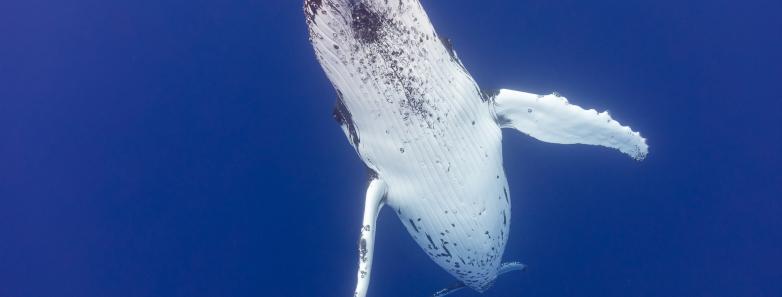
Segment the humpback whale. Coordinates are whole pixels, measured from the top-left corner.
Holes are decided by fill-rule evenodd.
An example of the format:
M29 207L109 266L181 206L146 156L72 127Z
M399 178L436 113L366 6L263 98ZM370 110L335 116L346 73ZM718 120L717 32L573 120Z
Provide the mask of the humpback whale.
M350 143L370 172L359 241L356 297L366 297L371 275L378 213L385 206L392 208L412 237L431 259L457 279L455 284L434 294L443 296L465 287L481 292L489 288L501 273L524 269L525 265L515 262L502 263L511 219L511 198L502 160L501 128L514 129L547 143L597 145L615 149L637 160L643 159L649 150L646 141L640 134L617 122L607 113L579 107L558 94L541 95L511 90L485 91L477 85L453 49L449 40L438 35L418 0L305 0L303 7L310 40L320 64L336 91L337 99L333 114Z

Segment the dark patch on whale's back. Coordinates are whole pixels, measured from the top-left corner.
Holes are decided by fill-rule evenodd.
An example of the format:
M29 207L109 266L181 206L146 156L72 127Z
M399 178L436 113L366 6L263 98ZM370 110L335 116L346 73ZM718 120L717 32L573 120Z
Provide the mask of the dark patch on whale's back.
M362 43L376 43L381 37L383 27L390 21L366 5L363 1L359 1L351 6L352 18L351 27L356 40Z
M332 114L336 121L341 125L347 127L349 134L350 142L357 148L360 141L355 124L352 118L352 115L345 105L343 100L343 96L341 91L337 90L337 95L338 97Z

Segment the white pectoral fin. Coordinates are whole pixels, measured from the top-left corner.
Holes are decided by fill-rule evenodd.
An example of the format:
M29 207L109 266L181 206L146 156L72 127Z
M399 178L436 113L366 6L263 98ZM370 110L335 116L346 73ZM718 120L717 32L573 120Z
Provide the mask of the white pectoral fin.
M373 179L369 185L366 194L365 206L359 244L359 267L357 275L357 284L354 297L362 297L366 296L370 280L373 257L377 217L384 203L387 190L386 183L379 179Z
M599 145L616 149L638 160L644 159L648 153L648 146L645 139L638 133L612 119L608 112L599 113L593 109L586 110L578 106L569 103L567 99L556 94L548 95L540 95L510 90L500 90L499 94L494 98L494 112L497 120L502 128L514 128L539 140L550 143Z

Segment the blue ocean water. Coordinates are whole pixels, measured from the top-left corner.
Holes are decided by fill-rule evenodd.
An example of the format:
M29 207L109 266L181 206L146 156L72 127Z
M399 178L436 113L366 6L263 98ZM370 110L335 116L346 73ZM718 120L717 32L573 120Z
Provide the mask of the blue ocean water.
M330 114L336 98L309 45L300 1L181 1L13 0L0 2L0 297L129 296L350 296L353 291L366 171ZM513 198L513 219L505 259L528 263L527 272L505 275L484 296L782 296L782 157L782 19L782 1L478 1L423 1L438 33L451 38L462 61L482 87L562 94L578 105L610 110L615 118L641 132L650 142L650 156L641 163L602 147L544 144L514 131L504 131L504 158ZM389 210L381 213L370 296L428 296L454 279L428 259ZM480 296L476 292L463 291L454 296Z

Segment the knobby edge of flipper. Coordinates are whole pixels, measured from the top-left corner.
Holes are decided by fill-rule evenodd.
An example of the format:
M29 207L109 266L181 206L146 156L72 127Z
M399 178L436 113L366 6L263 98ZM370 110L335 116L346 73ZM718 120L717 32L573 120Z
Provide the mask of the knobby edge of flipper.
M549 95L542 95L505 89L489 93L490 110L500 128L512 128L543 142L562 144L582 144L602 146L615 149L639 161L645 159L648 154L649 147L645 138L639 133L613 119L608 112L598 112L594 109L585 109L571 103L564 97L555 92Z

